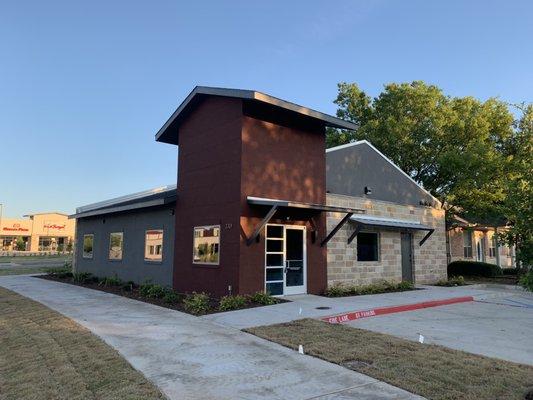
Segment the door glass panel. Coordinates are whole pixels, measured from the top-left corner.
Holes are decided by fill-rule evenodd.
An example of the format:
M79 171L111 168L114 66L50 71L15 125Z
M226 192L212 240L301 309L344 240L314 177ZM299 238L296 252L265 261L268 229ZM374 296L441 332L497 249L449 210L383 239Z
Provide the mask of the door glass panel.
M283 266L283 254L267 254L266 257L266 265L269 266Z
M267 238L267 252L283 252L283 240L268 240Z
M303 285L303 260L292 260L287 262L286 286L299 286Z
M267 237L272 238L283 238L283 226L275 225L267 225Z
M287 260L303 260L303 230L287 229L286 232L286 254Z
M282 295L283 293L283 282L277 282L275 283L267 283L266 286L266 290L269 294L274 295Z
M283 268L270 268L266 270L266 281L283 281Z

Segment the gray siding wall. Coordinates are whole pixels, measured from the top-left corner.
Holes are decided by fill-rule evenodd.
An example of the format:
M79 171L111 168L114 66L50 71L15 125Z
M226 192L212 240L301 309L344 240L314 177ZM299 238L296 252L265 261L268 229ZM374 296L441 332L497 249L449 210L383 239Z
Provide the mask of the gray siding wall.
M357 145L351 146L326 153L326 190L331 193L391 202L399 204L419 206L421 200L431 204L435 202L432 197L399 171L370 146L364 142ZM373 190L371 195L365 195L364 191L365 185Z
M174 205L163 207L144 209L123 213L98 216L77 219L77 233L76 242L77 246L75 267L77 272L89 272L98 277L111 277L116 274L121 280L142 283L149 279L154 283L172 287L174 240L174 217L173 213ZM145 231L151 229L163 229L163 253L162 262L144 261ZM111 232L123 232L123 260L109 260L109 241ZM83 258L83 238L84 234L94 234L93 255L92 259Z

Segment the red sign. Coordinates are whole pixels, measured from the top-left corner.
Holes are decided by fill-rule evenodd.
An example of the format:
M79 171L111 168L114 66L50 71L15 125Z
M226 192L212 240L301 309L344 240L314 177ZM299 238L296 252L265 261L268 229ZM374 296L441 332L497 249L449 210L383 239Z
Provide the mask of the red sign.
M13 227L3 227L3 230L6 231L24 232L30 231L29 230L29 229L21 227L20 224L16 223L11 226Z
M66 224L62 225L50 224L46 224L45 223L44 228L51 229L59 229L57 230L65 229Z

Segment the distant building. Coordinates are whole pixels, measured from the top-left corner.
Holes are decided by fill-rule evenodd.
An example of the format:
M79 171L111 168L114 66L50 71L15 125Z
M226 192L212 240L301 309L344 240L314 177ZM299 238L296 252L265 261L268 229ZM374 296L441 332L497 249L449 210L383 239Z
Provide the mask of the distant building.
M17 251L37 252L66 251L69 243L74 244L75 221L68 218L67 214L55 212L50 212L46 213L37 213L25 215L23 219L0 218L0 251L6 252ZM17 242L20 238L24 244L20 249Z
M470 222L455 215L451 224L447 229L448 255L448 262L463 260L470 261L479 261L494 264L504 268L516 268L515 247L497 243L496 233L505 231L506 227L491 227L480 224Z

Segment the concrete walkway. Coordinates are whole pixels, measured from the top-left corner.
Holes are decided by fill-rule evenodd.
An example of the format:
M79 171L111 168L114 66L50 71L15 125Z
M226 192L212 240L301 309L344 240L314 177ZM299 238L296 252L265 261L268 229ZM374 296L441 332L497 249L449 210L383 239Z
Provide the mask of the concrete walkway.
M489 288L484 285L470 285L472 286L450 287L420 286L421 290L373 295L333 298L311 295L304 295L286 296L291 302L255 309L248 309L208 315L201 318L223 325L240 329L257 326L288 322L296 319L324 317L352 311L362 311L380 307L394 306L466 296L472 296L476 300L483 300L510 295L504 288Z
M323 400L360 399L422 399L417 396L369 377L312 357L301 355L294 351L226 326L171 310L102 292L27 276L0 276L0 285L41 303L76 321L90 330L116 349L138 370L157 385L171 399L316 399Z

